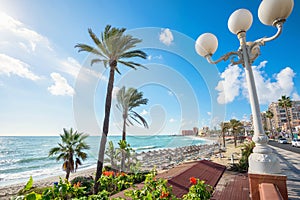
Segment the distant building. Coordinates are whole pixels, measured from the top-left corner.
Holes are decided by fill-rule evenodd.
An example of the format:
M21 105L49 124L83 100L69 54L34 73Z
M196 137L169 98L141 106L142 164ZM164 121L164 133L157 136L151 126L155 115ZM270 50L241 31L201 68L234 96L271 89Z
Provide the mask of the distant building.
M197 136L199 132L199 131L198 127L194 127L193 130L193 131Z
M195 130L182 130L182 135L185 136L194 136L197 134L193 131Z
M274 102L270 104L268 110L272 112L274 116L270 121L270 127L268 128L278 129L278 128L282 130L283 131L287 131L288 127L287 121L288 123L287 116L289 119L291 124L291 128L294 129L295 127L300 125L300 101L292 101L292 107L287 109L287 114L286 112L284 108L283 108L278 105L278 102Z
M202 136L206 136L207 135L209 131L209 127L203 127L199 130L198 135Z
M245 136L250 135L251 131L252 129L253 131L252 123L249 121L242 121L240 122L244 125L243 126L245 132Z

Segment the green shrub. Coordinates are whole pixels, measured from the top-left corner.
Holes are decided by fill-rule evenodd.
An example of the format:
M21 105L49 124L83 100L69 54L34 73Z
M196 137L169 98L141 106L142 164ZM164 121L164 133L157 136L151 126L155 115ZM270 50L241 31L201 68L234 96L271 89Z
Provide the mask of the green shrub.
M175 200L177 199L175 195L173 194L172 193L172 187L168 187L167 184L167 180L163 179L157 179L155 178L156 172L153 171L147 175L144 184L143 188L139 190L138 189L125 191L125 195L132 198L132 200L157 199L163 199L168 200L170 199Z
M205 184L205 182L200 180L193 177L192 178L191 176L190 181L193 185L189 188L189 192L183 196L183 200L209 200L212 194L213 190L212 186Z
M73 185L78 183L79 182L81 186L81 187L85 187L86 194L89 195L93 193L93 189L94 181L93 177L78 176L71 180L71 184Z
M239 159L239 163L233 164L232 165L230 169L230 170L234 171L243 172L247 172L249 167L249 164L248 159L250 155L253 151L254 146L255 148L255 144L252 140L251 142L246 143L242 145L242 155L240 161Z
M79 182L78 183L73 185L67 180L63 181L60 177L60 180L57 185L55 185L51 188L44 190L44 192L42 194L43 200L58 199L70 199L75 197L75 198L84 196L85 192L84 189L86 188L81 186Z

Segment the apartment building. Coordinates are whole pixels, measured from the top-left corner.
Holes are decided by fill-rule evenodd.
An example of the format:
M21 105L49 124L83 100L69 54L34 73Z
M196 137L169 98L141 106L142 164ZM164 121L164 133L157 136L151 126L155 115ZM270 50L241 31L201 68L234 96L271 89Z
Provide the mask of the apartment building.
M262 114L263 118L262 116L263 125L269 130L273 129L274 130L281 129L282 131L286 131L288 130L288 126L287 121L288 123L287 117L289 117L292 129L296 128L295 127L300 125L300 101L292 101L292 107L287 109L287 114L285 110L285 109L279 106L278 102L274 102L269 105L268 110L272 112L274 116L272 117L274 118L270 119L266 118L265 114Z

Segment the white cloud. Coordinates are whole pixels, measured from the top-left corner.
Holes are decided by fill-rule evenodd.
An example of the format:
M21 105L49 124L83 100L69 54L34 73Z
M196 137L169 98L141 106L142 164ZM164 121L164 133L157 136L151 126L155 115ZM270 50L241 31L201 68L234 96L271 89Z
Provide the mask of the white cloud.
M268 78L264 70L265 65L266 66L267 62L266 61L262 62L257 66L253 66L253 72L255 80L259 102L262 104L269 104L269 103L277 101L282 95L286 95L288 96L292 95L293 91L295 90L294 85L293 79L295 75L294 71L289 67L287 67L281 70L278 74L274 74L273 76L275 80L270 80L272 79ZM248 91L246 83L244 81L243 88L243 92L244 96L248 97ZM297 95L297 93L294 94Z
M239 80L240 76L242 70L236 65L229 65L226 69L221 75L221 78L224 79L220 81L215 89L220 92L219 93L217 100L219 104L224 104L229 103L233 101L235 97L237 97L239 94L240 89L241 85L241 81Z
M28 64L21 61L15 58L8 56L4 54L0 54L0 74L4 74L8 76L13 75L15 75L35 81L40 79L41 78L33 73L33 72L29 70L30 66Z
M171 45L173 40L174 40L172 32L171 33L170 29L166 28L167 29L162 29L159 37L159 40L163 43L168 46Z
M143 111L139 114L142 116L144 116L148 114L148 110L147 112L144 108Z
M63 71L69 74L75 78L77 77L79 72L81 68L81 66L78 62L78 61L71 57L67 57L65 60L61 60L61 67L62 71Z
M171 123L175 122L177 121L173 118L170 118L169 121Z
M211 116L213 114L211 112L207 112L207 115Z
M163 59L162 55L158 55L156 56L149 55L147 58L149 61L155 59L159 60Z
M14 52L14 59L18 61L19 65L26 69L29 66L38 66L40 67L35 69L41 73L48 74L54 71L64 72L70 75L75 79L78 78L87 81L91 80L91 76L98 78L100 80L107 81L107 79L104 75L99 72L95 71L94 69L82 67L82 65L75 59L71 57L58 57L62 54L60 52L56 52L52 47L53 46L46 36L42 35L32 28L19 20L0 11L0 35L4 35L5 41L1 41L0 37L1 50L3 50L3 54L10 55L10 52ZM29 71L31 74L31 76L27 75L26 77L32 79L36 79L37 77L32 76L33 72ZM11 74L13 73L13 69L11 69Z
M15 36L19 38L23 42L19 42L19 46L20 45L28 51L35 52L36 50L37 45L39 45L44 48L45 47L49 49L47 50L52 50L49 40L35 31L27 27L21 22L6 14L2 12L0 12L0 31L4 31Z
M292 96L292 100L299 101L300 99L300 95L296 93L293 93Z
M80 72L83 72L84 74L85 75L91 75L104 81L108 81L107 79L104 75L89 68L82 67L82 66L77 60L72 57L67 57L66 59L62 60L60 60L60 67L61 71L62 71L69 74L75 78L77 78ZM85 76L82 77L88 78L89 77ZM81 70L83 71L80 71Z
M268 104L272 102L277 101L282 95L293 96L293 99L299 98L298 94L295 90L293 79L295 76L294 70L289 67L284 68L278 73L272 76L274 80L268 77L264 70L264 68L268 61L263 61L257 66L252 66L259 102L262 104ZM240 90L242 95L247 98L249 97L245 74L238 66L232 66L230 65L221 75L222 80L217 84L216 90L219 91L218 102L221 104L225 104L231 102L240 95Z
M58 73L51 73L51 77L55 84L49 87L48 86L48 91L53 95L59 95L63 96L67 95L71 96L75 93L73 88L68 84L67 80Z

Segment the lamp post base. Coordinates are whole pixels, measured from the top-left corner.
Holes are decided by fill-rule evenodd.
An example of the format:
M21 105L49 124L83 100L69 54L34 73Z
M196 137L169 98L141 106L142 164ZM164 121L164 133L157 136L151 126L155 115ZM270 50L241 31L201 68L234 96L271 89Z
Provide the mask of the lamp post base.
M249 168L248 173L265 174L280 174L281 172L280 168L279 161L276 155L272 153L266 154L257 153L253 152L249 157Z
M283 175L266 174L262 174L248 173L249 180L250 192L251 200L260 200L260 192L259 185L262 183L271 183L275 185L284 200L288 200L288 194L286 182L287 181L287 177ZM264 191L267 192L269 191Z

